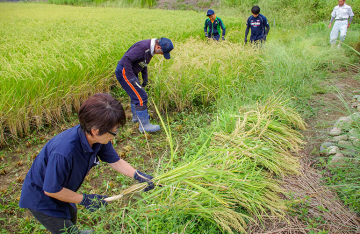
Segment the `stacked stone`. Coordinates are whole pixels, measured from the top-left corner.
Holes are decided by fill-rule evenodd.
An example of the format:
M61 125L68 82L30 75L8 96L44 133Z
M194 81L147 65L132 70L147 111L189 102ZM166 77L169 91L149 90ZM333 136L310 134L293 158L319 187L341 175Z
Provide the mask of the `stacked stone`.
M356 151L352 148L360 146L360 128L359 130L360 122L360 112L356 112L349 116L343 117L338 119L329 133L331 139L327 142L323 143L320 147L320 152L332 157L332 158L328 166L330 167L334 167L338 164L344 163L346 157L355 157ZM360 94L355 96L355 97L360 99ZM359 101L359 108L360 106L360 100Z

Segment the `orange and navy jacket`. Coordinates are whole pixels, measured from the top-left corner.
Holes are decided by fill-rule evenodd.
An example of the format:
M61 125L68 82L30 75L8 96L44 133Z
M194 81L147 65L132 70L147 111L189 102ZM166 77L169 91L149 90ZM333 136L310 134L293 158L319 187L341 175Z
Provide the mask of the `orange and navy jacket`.
M150 61L153 56L152 57L150 46L151 48L151 39L146 39L148 40L144 40L137 42L129 48L118 63L124 68L125 68L126 75L129 81L132 82L138 79L138 73L141 72L143 80L147 80L148 76L147 67Z

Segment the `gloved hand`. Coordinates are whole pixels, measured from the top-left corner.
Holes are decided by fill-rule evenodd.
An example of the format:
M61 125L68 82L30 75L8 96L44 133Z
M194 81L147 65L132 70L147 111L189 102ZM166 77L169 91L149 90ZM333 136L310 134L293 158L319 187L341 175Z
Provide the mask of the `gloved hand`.
M205 37L208 37L208 33L206 31L205 33Z
M144 79L143 80L142 87L146 87L147 83L148 83L148 79L146 78Z
M151 176L146 174L141 172L142 171L136 170L136 172L134 174L134 179L140 182L141 183L147 182L148 184L148 185L144 190L144 192L146 192L150 190L154 189L154 184L150 181L154 178Z
M140 82L139 82L138 78L134 77L136 78L128 79L130 83L134 86L138 86Z
M222 35L222 40L225 41L225 37L223 36Z
M264 35L263 40L266 41L267 35Z
M79 205L85 206L85 208L90 210L92 212L96 210L102 206L100 205L105 205L105 207L108 203L103 199L109 197L105 195L93 194L83 194L83 198Z

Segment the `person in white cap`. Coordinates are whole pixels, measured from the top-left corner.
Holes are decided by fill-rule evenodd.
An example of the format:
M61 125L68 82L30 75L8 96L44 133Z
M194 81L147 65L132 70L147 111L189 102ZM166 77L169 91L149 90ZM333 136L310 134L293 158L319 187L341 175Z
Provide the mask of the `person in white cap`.
M330 42L332 46L333 47L334 47L340 31L340 41L338 45L338 48L340 48L341 44L345 39L347 28L349 28L351 22L353 18L354 14L350 6L346 4L345 5L345 0L338 0L338 6L334 7L334 8L331 14L332 17L329 26L328 24L328 28L331 28L332 23L335 19L335 23L330 34Z

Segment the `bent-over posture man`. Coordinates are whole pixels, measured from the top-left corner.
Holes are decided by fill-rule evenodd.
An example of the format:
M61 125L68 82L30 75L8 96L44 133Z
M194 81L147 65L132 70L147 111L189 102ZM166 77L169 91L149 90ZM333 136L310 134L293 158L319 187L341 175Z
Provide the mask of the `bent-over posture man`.
M148 98L147 94L143 88L148 84L148 72L147 67L154 54L163 54L166 59L170 59L170 51L174 48L170 39L166 38L162 38L158 39L154 38L137 42L129 48L118 63L115 72L117 79L123 88L131 98L131 106L133 117L132 122L139 122L139 132L155 132L160 130L160 126L150 124L148 110L147 106ZM142 85L140 86L138 75L140 71L142 75Z
M266 18L264 15L260 14L260 7L258 6L253 6L251 10L252 14L247 20L244 43L245 45L247 42L247 38L249 31L250 27L251 29L250 43L261 43L266 41L266 38L270 29L270 27Z
M327 28L331 28L332 23L335 19L335 23L330 34L330 42L332 47L334 47L339 34L340 31L340 43L338 44L338 48L340 48L341 44L345 39L347 31L347 28L349 28L354 15L353 11L349 5L345 4L345 0L338 0L338 6L334 7L334 8L331 14L331 18L330 23Z
M226 29L224 24L220 18L216 16L214 11L210 9L210 10L207 11L207 15L208 19L205 20L204 33L205 31L205 37L211 38L215 40L219 41L220 37L220 27L222 31L222 39L224 42L225 38Z
M23 184L19 206L22 208L28 208L35 218L49 231L54 234L61 233L92 233L92 230L88 231L79 231L75 225L77 218L77 209L76 204L82 205L91 211L98 209L101 205L108 205L104 199L107 195L91 194L82 194L77 192L91 168L99 164L100 160L109 163L112 168L120 173L133 178L141 182L148 182L149 184L144 191L147 191L154 188L153 182L149 182L153 177L134 169L130 164L120 158L112 146L111 141L119 131L119 127L124 125L126 121L125 113L121 104L109 94L96 94L85 101L82 105L79 111L78 116L80 124L61 133L50 140L43 148L34 161L27 175Z

